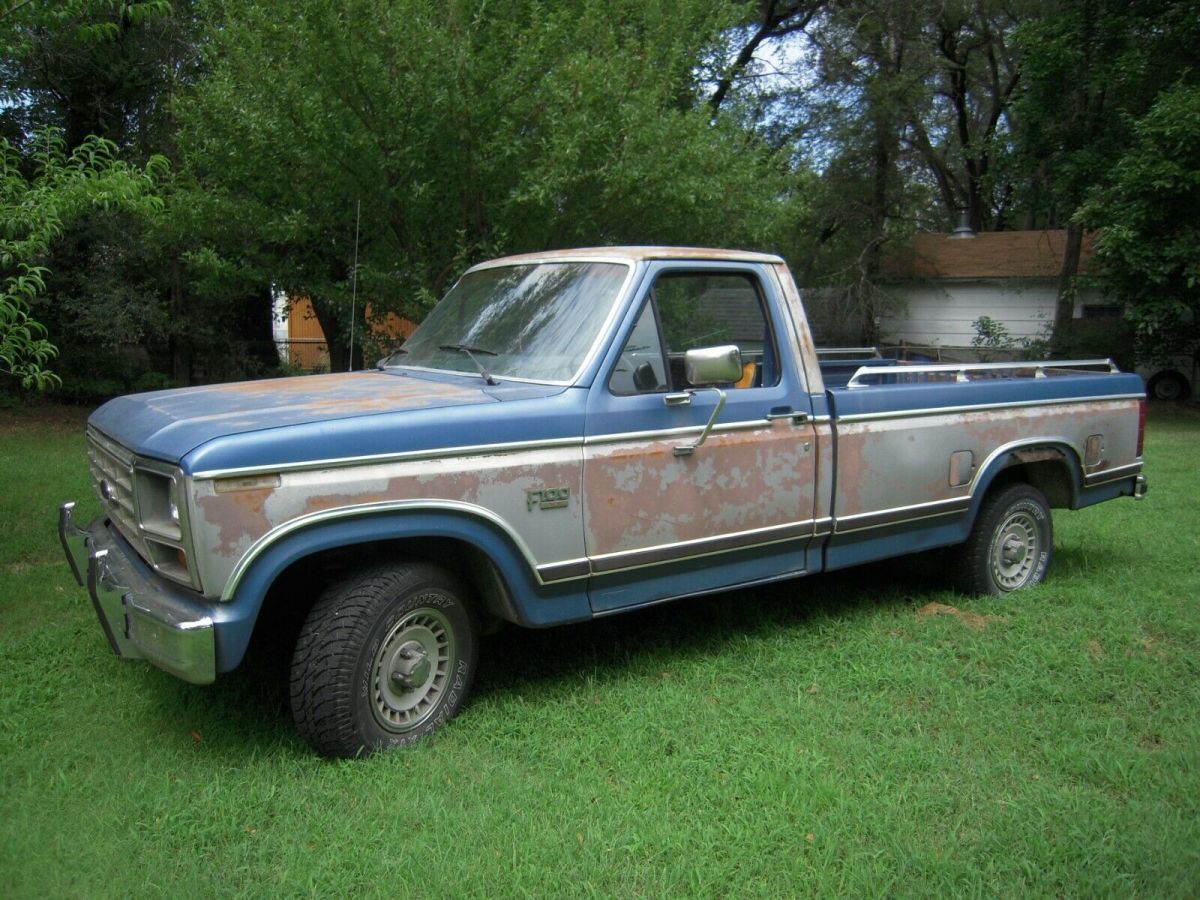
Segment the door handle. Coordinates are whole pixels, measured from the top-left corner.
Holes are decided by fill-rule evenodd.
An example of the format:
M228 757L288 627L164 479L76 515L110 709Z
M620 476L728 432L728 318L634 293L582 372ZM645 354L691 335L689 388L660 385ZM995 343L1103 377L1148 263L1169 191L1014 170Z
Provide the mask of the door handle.
M775 407L767 414L766 419L770 421L781 419L791 419L794 424L805 424L809 419L808 413L796 411L790 407Z

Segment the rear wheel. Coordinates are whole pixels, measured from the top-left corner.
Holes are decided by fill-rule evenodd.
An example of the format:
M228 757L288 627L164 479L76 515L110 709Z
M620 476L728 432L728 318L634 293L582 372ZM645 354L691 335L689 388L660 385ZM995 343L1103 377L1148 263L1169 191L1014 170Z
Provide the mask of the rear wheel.
M1174 401L1184 399L1189 395L1187 381L1181 374L1171 371L1165 371L1152 378L1147 390L1152 399L1164 401Z
M958 562L958 585L965 593L1001 595L1039 583L1044 579L1052 557L1052 522L1048 504L1042 492L1027 484L1017 483L1001 489L985 498Z
M421 561L374 567L331 586L310 611L296 644L291 671L291 704L298 731L316 750L326 756L347 757L408 744L438 728L459 711L471 686L476 664L476 630L460 584L444 570Z

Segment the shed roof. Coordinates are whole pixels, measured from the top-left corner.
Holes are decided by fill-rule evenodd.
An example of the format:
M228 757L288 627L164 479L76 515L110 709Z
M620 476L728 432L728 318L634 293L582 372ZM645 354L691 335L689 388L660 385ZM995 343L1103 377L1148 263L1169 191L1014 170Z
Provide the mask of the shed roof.
M985 232L968 239L952 238L946 234L916 234L902 246L885 256L881 266L884 277L893 280L1005 278L1056 278L1060 273L1066 241L1066 230ZM1094 234L1084 234L1079 270L1080 274L1086 274L1094 257Z

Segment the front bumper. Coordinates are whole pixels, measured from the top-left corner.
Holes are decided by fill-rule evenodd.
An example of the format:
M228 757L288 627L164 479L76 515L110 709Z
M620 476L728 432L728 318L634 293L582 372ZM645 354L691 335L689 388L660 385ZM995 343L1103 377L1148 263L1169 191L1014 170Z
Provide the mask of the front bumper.
M216 641L214 624L205 607L180 589L169 585L147 568L130 546L109 524L105 517L97 518L83 531L74 524L74 503L65 503L59 510L59 535L67 560L79 584L86 587L113 652L125 659L144 659L188 682L205 685L216 680Z

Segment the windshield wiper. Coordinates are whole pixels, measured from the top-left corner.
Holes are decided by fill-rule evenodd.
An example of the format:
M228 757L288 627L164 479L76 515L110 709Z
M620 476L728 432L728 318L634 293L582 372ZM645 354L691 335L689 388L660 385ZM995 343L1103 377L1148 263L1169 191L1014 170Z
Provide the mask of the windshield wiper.
M437 349L461 352L467 355L475 365L486 384L493 386L499 384L479 361L475 354L481 354L493 356L498 356L496 352L488 349L460 344L442 344Z
M408 351L401 347L393 350L386 356L380 359L377 364L377 369L383 370L390 365L394 357L399 355L408 353Z

